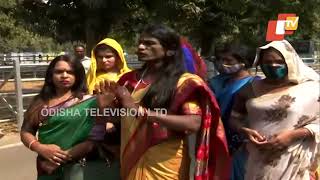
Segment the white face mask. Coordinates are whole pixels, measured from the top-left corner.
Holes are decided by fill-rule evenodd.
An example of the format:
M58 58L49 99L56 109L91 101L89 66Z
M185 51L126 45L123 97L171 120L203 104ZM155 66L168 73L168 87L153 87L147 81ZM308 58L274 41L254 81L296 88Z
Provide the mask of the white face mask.
M222 64L221 63L219 70L220 68L219 72L225 74L232 74L238 72L246 66L242 63L239 64L230 65Z

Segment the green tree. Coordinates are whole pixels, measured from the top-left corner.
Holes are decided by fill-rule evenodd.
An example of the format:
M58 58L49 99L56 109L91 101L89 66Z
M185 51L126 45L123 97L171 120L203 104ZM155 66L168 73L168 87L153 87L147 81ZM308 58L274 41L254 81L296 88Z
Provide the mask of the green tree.
M143 0L126 1L126 3L131 15L122 21L123 23L116 29L115 33L119 33L119 36L125 37L132 40L137 37L134 35L146 24L152 22L159 22L167 24L175 29L183 35L187 36L194 44L201 49L201 53L205 56L210 54L213 45L229 41L239 41L255 47L265 43L265 38L267 26L269 20L276 20L279 13L295 13L300 17L298 30L293 35L285 37L290 40L301 40L320 39L320 16L318 12L320 12L319 0L302 1L302 0L289 1L283 0L274 0L266 1L258 0L254 1L246 0L225 0L221 1L203 0L155 0L151 1Z
M22 20L23 20L19 14L20 9L18 5L15 0L0 0L0 52L5 53L15 51L15 52L20 51L50 51L56 48L57 46L55 42L52 38L48 37L43 37L38 34L31 31L26 27Z
M46 3L39 0L25 0L22 4L30 18L26 20L32 27L34 31L42 35L51 36L59 42L74 41L82 41L87 43L89 51L93 45L106 36L116 37L116 39L129 48L135 41L139 30L148 23L162 23L171 26L183 35L187 36L195 46L200 48L201 52L204 56L209 55L213 46L228 41L239 41L254 46L260 45L264 43L268 20L276 20L279 13L295 13L300 17L298 30L295 34L287 37L289 40L302 39L320 39L320 29L320 11L319 0L310 0L306 1L298 0L291 1L283 0L271 0L267 1L259 0L254 1L246 0L224 0L220 1L206 0L93 0L50 0Z
M29 14L25 20L29 22L36 22L41 25L33 27L34 30L42 34L51 36L59 42L62 43L68 41L77 41L86 42L89 48L88 49L90 52L90 48L100 40L108 35L113 25L116 25L121 18L127 15L126 13L125 6L123 6L123 0L87 0L89 1L83 0L76 1L70 0L50 0L46 3L41 1L24 0L26 1L22 1L22 6L26 9L25 13ZM40 24L47 24L46 28Z

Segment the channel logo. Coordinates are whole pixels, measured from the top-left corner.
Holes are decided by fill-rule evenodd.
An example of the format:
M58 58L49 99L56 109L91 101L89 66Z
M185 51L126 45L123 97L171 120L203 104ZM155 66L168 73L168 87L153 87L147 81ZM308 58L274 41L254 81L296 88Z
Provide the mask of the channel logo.
M293 34L296 29L297 31L298 25L299 17L292 13L288 14L278 14L278 20L270 20L268 23L267 31L266 36L266 41L278 41L283 40L285 35L291 35Z

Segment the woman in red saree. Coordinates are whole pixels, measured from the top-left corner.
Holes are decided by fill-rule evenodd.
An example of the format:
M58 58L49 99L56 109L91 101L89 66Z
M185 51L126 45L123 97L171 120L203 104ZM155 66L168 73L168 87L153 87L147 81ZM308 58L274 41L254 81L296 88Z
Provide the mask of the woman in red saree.
M220 118L219 109L215 98L202 78L196 74L204 76L206 70L203 62L187 42L183 40L173 31L161 25L152 25L145 28L140 37L138 49L138 59L146 63L141 69L130 72L122 76L116 85L108 82L101 85L96 89L103 92L100 96L100 106L107 106L106 99L110 99L110 95L116 97L121 107L134 109L141 113L136 116L121 116L121 173L122 179L190 179L194 178L198 180L207 179L227 180L229 173L229 160L226 140L223 127ZM158 113L163 109L168 113Z

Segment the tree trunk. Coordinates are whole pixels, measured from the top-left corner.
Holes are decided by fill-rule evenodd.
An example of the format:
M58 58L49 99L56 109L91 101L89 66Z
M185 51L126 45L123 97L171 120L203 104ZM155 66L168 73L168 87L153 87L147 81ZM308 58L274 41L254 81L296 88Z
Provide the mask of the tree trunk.
M201 55L202 57L206 57L210 56L212 46L213 42L213 36L208 34L203 33L203 36L202 34L200 43L201 51Z
M87 56L91 57L91 51L95 45L98 40L96 37L97 37L96 33L93 28L93 26L90 20L90 18L87 18L85 25L86 42L86 52Z
M86 54L90 57L92 49L94 48L96 44L104 38L106 38L109 33L111 29L111 25L112 24L108 23L101 24L101 21L95 17L90 16L86 18L85 28L85 32L86 38L85 36L86 42Z

